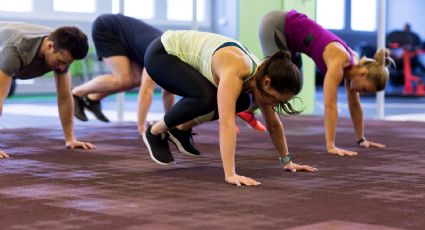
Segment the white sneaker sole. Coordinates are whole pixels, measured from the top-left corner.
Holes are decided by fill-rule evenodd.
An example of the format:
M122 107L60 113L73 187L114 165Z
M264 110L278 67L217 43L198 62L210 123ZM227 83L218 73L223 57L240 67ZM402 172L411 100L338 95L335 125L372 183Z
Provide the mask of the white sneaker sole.
M174 145L176 145L176 146L179 150L180 151L185 154L189 156L196 157L200 155L193 154L185 150L183 146L178 139L174 137L171 133L172 132L168 132L169 134L169 138Z

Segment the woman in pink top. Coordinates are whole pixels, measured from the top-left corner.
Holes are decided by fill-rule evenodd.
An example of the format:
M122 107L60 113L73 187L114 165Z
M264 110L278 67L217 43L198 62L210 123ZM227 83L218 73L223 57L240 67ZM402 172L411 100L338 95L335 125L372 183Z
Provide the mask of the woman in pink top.
M328 153L333 154L352 156L358 155L356 152L336 147L335 142L335 134L338 117L337 102L338 87L341 82L344 81L349 107L351 117L357 137L357 144L366 148L371 147L383 148L385 145L367 140L364 135L363 113L362 108L360 103L359 92L376 92L384 89L389 76L388 65L393 62L387 49L379 49L375 54L373 59L364 57L359 59L355 53L341 39L312 20L305 15L293 10L288 12L280 11L273 11L264 16L260 25L259 34L262 48L264 56L268 56L279 50L287 50L294 54L303 53L311 57L319 69L325 76L323 89L325 110L325 119L324 124L326 132L326 145Z

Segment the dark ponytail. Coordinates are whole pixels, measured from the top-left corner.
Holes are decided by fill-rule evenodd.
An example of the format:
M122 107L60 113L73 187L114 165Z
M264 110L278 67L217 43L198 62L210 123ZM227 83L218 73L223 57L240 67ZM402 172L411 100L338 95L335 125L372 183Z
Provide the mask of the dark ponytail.
M300 72L296 65L291 61L291 54L287 51L278 51L264 61L258 68L256 74L256 86L259 91L263 94L265 93L262 84L263 80L267 75L271 80L271 87L280 93L290 93L296 95L301 91L302 85L302 80ZM294 109L292 105L287 102L283 102L278 104L274 108L276 112L281 113L285 112L288 114L298 114L302 112Z

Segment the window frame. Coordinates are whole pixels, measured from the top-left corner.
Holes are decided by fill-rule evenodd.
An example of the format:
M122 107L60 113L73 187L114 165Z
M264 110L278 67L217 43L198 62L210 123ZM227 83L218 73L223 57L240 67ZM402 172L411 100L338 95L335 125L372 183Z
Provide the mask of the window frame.
M165 0L155 0L155 4L154 7L155 11L153 19L141 19L143 20L150 24L157 25L163 27L189 27L192 25L192 21L188 21L170 20L167 19L167 1ZM212 13L212 1L214 0L205 0L205 20L201 21L198 21L198 25L201 27L206 27L210 28L212 24L212 19L211 21Z
M337 32L339 31L345 33L350 33L348 32L357 33L376 33L376 31L371 31L357 30L353 30L352 27L351 19L352 15L352 6L351 8L352 1L356 1L354 0L345 0L344 19L344 24L342 29L327 29L333 32ZM377 15L376 16L377 18Z
M54 22L56 21L85 22L93 22L99 15L107 13L112 13L112 8L113 0L95 0L96 7L95 12L91 13L67 12L53 10L53 0L48 0L40 1L34 4L36 0L32 0L33 2L33 12L1 12L0 16L0 20L4 19L8 21L12 20L15 21L25 21L30 22L34 20L46 20ZM140 19L150 24L161 27L184 28L190 28L192 24L192 21L184 21L168 20L166 17L166 7L167 3L166 0L154 0L154 19ZM205 0L205 20L198 22L199 28L209 30L212 26L212 17L213 13L212 0Z
M335 31L345 30L346 26L347 26L346 23L347 16L346 14L347 4L346 6L347 2L346 0L341 0L343 3L343 9L342 16L343 14L342 24L342 28L340 29L332 29L325 27L324 26L321 22L317 22L325 28L329 30L337 30ZM318 9L319 7L317 6L319 3L319 1L317 1L316 4L316 21L318 21L318 16L319 14ZM326 2L325 0L323 1Z
M20 14L27 13L34 11L34 0L29 0L31 5L31 10L29 11L5 11L1 10L0 13L13 13L11 14L16 13Z
M100 2L96 0L93 0L94 4L94 11L92 12L81 12L69 11L65 11L55 10L54 8L54 4L55 0L52 0L52 11L55 13L59 13L64 14L62 13L69 14L75 14L73 13L82 14L91 14L96 13L97 9L98 9L98 5ZM83 0L86 1L88 0Z
M353 27L352 22L352 6L353 0L348 0L350 1L346 1L350 3L349 9L350 13L350 17L345 20L348 20L349 22L349 28L351 31L358 32L376 32L377 28L377 17L378 19L377 10L378 12L377 6L375 6L375 30L369 31L371 30L356 30L351 27ZM375 4L377 5L379 3L377 2L379 1L375 0Z

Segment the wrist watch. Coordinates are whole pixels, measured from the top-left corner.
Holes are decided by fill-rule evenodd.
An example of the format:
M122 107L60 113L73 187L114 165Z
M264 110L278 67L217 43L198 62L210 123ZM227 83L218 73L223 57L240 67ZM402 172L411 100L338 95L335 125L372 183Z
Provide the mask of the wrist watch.
M279 157L279 161L284 165L293 160L293 157L289 152L288 155L283 157L281 156Z
M357 145L359 145L365 141L368 140L364 137L360 138L357 142Z

